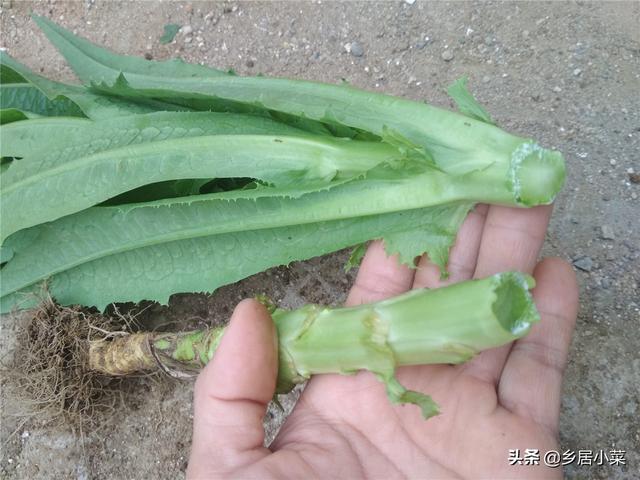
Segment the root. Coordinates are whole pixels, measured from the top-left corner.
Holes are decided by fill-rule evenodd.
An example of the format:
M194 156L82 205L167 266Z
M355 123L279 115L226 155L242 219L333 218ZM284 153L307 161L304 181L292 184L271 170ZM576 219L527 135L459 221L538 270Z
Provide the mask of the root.
M125 380L106 376L89 369L88 359L90 342L96 340L125 334L135 328L134 318L121 315L111 317L75 308L60 307L49 297L45 297L40 305L18 329L17 342L13 363L5 372L20 399L18 415L35 418L47 424L65 424L81 432L87 428L97 429L123 402L123 394L132 383Z

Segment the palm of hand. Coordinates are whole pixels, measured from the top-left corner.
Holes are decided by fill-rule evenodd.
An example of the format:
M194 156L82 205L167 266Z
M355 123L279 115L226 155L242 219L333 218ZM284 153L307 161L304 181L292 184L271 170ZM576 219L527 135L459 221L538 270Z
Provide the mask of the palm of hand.
M508 450L534 448L542 452L557 448L557 429L562 373L576 312L577 296L573 273L565 263L558 260L544 261L535 268L535 262L543 241L550 211L547 207L525 210L497 207L480 208L468 217L451 252L449 283L511 269L534 273L538 284L534 294L543 319L528 336L512 345L485 352L466 364L405 367L398 370L399 381L408 388L430 394L440 406L442 413L426 422L416 406L392 406L387 399L382 384L366 371L351 377L332 375L318 376L311 380L294 411L269 450L258 444L261 434L253 429L241 439L244 444L242 456L237 448L221 445L226 454L218 453L216 461L197 461L202 436L196 423L189 477L198 478L217 476L263 477L268 476L299 478L315 477L434 478L561 477L561 471L529 466L511 466L508 461ZM426 257L421 259L417 271L409 270L386 256L380 244L376 243L369 249L347 303L354 304L373 301L401 293L411 288L431 288L441 285L437 268ZM220 430L220 423L207 428ZM196 415L198 411L198 395L196 391Z
M442 407L444 413L425 422L417 408L409 406L400 409L391 405L377 381L369 375L361 375L354 381L345 382L343 378L321 378L307 391L273 446L276 452L289 450L299 455L299 463L288 461L277 475L304 478L320 475L339 479L347 470L350 477L385 478L490 478L513 477L516 472L508 462L508 450L516 448L536 448L542 451L557 449L556 432L532 419L513 413L500 404L495 385L452 366L405 367L400 376L402 382L411 388L430 393ZM518 474L541 475L531 467L520 467Z

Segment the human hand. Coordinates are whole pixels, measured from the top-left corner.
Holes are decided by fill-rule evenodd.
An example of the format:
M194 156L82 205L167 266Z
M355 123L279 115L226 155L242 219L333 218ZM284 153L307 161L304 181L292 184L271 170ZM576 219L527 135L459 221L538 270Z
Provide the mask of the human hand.
M448 281L440 281L438 268L423 256L415 271L398 264L395 258L387 257L379 241L370 245L346 304L370 303L415 288L429 288L508 270L533 273L537 283L533 294L542 319L524 338L506 346L484 352L466 364L401 367L397 372L400 382L409 389L428 393L441 406L441 414L426 421L414 405L397 406L389 403L382 384L368 371L353 376L321 375L312 377L294 410L269 449L263 446L262 418L274 392L277 369L277 340L274 326L263 306L249 299L238 305L214 359L202 372L195 386L193 445L187 473L188 478L301 478L320 477L343 478L369 477L376 478L562 478L562 471L539 466L510 466L508 460L509 449L538 449L541 453L558 447L558 425L562 378L577 311L577 286L572 268L560 259L548 259L536 264L552 207L539 207L525 210L495 206L480 206L466 219L450 256Z

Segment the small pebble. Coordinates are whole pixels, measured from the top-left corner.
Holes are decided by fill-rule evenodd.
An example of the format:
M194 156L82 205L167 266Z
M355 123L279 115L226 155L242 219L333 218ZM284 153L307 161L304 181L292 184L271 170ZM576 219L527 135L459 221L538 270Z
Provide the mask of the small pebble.
M181 33L186 36L192 33L193 32L193 28L189 25L184 25L180 30Z
M561 87L557 86L556 85L553 89L554 92L559 93L562 91Z
M250 59L246 61L245 64L248 68L253 68L254 66L254 61Z
M609 162L611 166L615 166L617 163L618 162L614 159L611 159Z
M189 36L184 39L184 43L191 43L192 39L193 38Z
M585 271L585 272L589 272L592 270L593 266L593 261L590 257L586 256L585 256L577 258L573 261L573 265L579 269Z
M523 30L522 33L522 38L526 40L529 37L530 33L528 30Z
M608 225L603 225L600 227L601 231L601 238L609 240L611 240L615 239L615 235L614 231L612 227Z
M153 58L152 54L148 52L145 52L144 57L147 60L152 60Z
M489 83L491 79L489 76L485 75L484 77L483 75L482 82L485 83Z
M448 62L452 60L453 60L454 56L453 52L450 50L446 50L442 52L441 57L443 60Z
M359 42L355 41L357 42L352 42L350 45L349 53L354 56L356 57L360 57L364 55L364 50L362 46Z
M582 72L583 71L579 68L577 68L573 70L573 75L575 76L579 76Z
M629 400L624 406L623 409L626 415L635 415L637 409L636 404L633 400Z
M415 2L415 0L404 0L406 4L413 5Z
M610 288L611 284L611 281L607 278L606 277L601 280L601 284L602 288L606 289Z
M630 182L636 184L640 184L640 173L628 173Z
M217 24L219 20L219 16L218 16L212 11L208 13L204 16L204 18L205 22L210 23L214 24L213 25Z

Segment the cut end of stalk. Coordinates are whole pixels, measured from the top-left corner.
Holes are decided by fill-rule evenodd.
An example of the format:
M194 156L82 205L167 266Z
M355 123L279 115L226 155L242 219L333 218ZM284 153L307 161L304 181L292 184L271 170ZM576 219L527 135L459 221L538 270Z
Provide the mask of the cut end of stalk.
M516 272L505 272L495 276L497 284L494 291L496 296L492 306L492 309L502 327L513 334L517 338L524 336L529 330L532 325L540 320L540 318L533 299L529 290L535 286L535 281L531 276Z
M557 151L545 149L533 142L527 142L520 145L512 154L509 175L510 184L517 202L527 207L552 203L564 184L566 172L564 159L561 153Z

